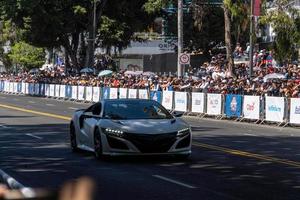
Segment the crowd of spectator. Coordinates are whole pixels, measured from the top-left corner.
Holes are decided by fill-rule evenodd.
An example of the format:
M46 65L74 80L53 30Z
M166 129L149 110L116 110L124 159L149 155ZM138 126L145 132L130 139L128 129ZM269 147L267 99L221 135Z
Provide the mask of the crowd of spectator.
M211 62L208 62L197 68L188 68L184 77L178 78L176 74L154 75L129 75L123 71L116 72L109 76L101 77L91 74L78 74L76 75L66 74L56 70L48 71L42 71L36 74L22 73L16 75L8 74L0 74L0 80L6 80L18 82L64 84L89 86L110 87L119 87L139 89L144 89L159 90L201 92L228 94L257 95L281 96L288 97L300 97L300 66L296 64L286 64L278 68L272 64L271 53L263 50L254 54L254 76L250 79L248 71L249 71L247 63L242 63L235 65L232 75L226 68L226 62L223 56L219 55L212 57ZM273 74L282 75L279 78L265 79L268 74Z

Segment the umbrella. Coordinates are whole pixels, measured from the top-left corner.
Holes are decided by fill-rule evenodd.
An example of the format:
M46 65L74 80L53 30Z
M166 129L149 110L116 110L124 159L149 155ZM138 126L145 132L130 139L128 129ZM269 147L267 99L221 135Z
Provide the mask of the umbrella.
M270 79L285 79L285 75L277 73L271 73L273 74L269 74L264 77L264 82L267 82L269 78Z
M155 73L148 71L149 72L144 72L143 75L146 76L155 76Z
M33 73L32 74L40 72L39 71L39 69L38 68L34 68L30 70L29 73Z
M105 70L101 71L98 75L100 77L104 76L108 76L112 74L113 72L110 70Z
M92 73L95 71L91 68L82 68L84 69L80 70L80 73Z
M144 72L140 71L127 71L123 74L128 75L137 76L142 74Z

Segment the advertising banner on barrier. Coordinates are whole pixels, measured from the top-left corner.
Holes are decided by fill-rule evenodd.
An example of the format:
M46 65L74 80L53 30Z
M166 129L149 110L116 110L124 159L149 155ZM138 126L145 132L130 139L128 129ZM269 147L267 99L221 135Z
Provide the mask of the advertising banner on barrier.
M227 96L226 94L225 105L225 112L226 116L231 117L240 117L242 114L242 96L240 95L236 95L228 94Z
M35 87L34 83L29 83L29 93L30 95L34 95L35 93Z
M221 115L222 113L222 95L220 94L207 94L207 114L212 115Z
M162 96L162 105L168 110L172 110L173 108L173 91L163 91Z
M64 98L65 98L66 90L66 85L60 85L60 93L59 97Z
M266 99L265 115L265 119L268 121L279 122L283 122L284 120L285 106L284 97L273 97L267 96Z
M295 124L300 124L300 98L291 98L290 101L291 105L290 103L290 123Z
M174 110L176 111L187 112L187 105L188 101L187 96L187 92L175 92L175 99L174 97L175 105Z
M196 113L202 113L206 112L204 110L204 105L205 101L204 96L205 98L204 93L192 93L192 103L191 112Z
M162 102L162 92L160 91L151 91L150 94L150 99L153 100L154 100L160 103Z
M148 91L145 89L141 89L139 90L138 91L139 95L139 99L148 99Z
M54 96L58 98L60 97L60 85L55 85L55 95Z
M29 94L29 83L25 83L25 94Z
M108 89L107 98L103 98L106 99L118 99L118 88L110 88L110 91L108 87Z
M21 84L21 92L22 94L26 94L26 85L23 81Z
M4 90L4 81L0 81L0 91L3 92Z
M89 86L87 87L86 88L86 92L85 99L86 101L90 101L91 102L93 98L93 87Z
M17 84L17 91L18 93L22 93L22 83L20 82L18 83Z
M100 88L98 87L93 87L93 96L92 101L95 102L99 102L100 98Z
M9 92L12 93L13 93L13 82L9 82Z
M70 85L66 85L65 92L65 97L69 99L73 98L72 97L72 86Z
M139 90L135 89L129 89L128 92L128 98L131 99L137 99L137 91Z
M128 92L127 88L119 88L119 99L126 99L127 97L127 90Z
M71 98L74 100L77 100L78 98L78 86L72 86L72 94Z
M40 95L40 84L36 83L34 85L34 95L38 95L36 96Z
M49 84L45 84L45 96L49 97L50 95L50 85Z
M256 120L260 119L260 97L258 96L244 96L243 103L243 117L247 119L252 119Z
M78 86L78 100L82 101L85 100L85 86Z
M19 83L15 82L13 84L13 91L14 93L18 93L18 84Z
M56 88L54 84L50 84L50 90L49 95L50 97L54 97L55 95L55 88Z

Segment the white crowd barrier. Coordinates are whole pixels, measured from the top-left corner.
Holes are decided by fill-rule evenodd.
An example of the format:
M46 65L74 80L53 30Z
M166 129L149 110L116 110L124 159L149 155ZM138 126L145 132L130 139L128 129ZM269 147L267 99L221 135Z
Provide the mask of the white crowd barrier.
M41 96L52 98L59 98L83 101L92 102L97 102L103 98L118 99L124 99L128 98L133 99L137 98L142 99L149 99L152 93L145 89L109 88L104 88L88 86L80 86L52 84L33 83L0 81L0 91L8 93ZM292 98L287 100L283 97L273 97L267 96L263 98L259 96L250 96L246 95L242 97L242 115L236 116L243 119L267 121L281 123L285 122L293 124L300 125L300 98ZM215 116L230 116L225 110L225 95L217 94L192 93L167 91L156 91L152 98L160 102L166 109L188 113L194 113L205 114ZM231 104L228 106L233 106L238 104Z
M260 118L260 97L258 96L244 96L243 103L243 117L247 119L259 120Z
M221 115L222 113L222 95L220 94L207 94L207 114L210 115Z
M282 122L284 121L285 105L284 97L271 97L267 96L266 98L265 107L265 118L267 121Z

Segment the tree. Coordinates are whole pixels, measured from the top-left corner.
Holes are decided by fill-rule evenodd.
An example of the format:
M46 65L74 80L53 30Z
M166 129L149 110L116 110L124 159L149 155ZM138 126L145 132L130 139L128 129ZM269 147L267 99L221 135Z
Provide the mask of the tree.
M285 61L291 60L293 54L295 50L295 45L300 44L299 39L300 41L299 18L299 11L293 8L288 0L276 0L275 3L275 8L267 10L264 14L260 19L260 23L265 25L269 24L273 28L275 35L274 49L275 53L275 59L281 64Z
M26 70L29 70L33 68L39 68L44 64L45 60L45 53L44 49L40 48L37 48L24 42L19 42L12 46L11 51L8 56L12 60L13 64L15 64Z

